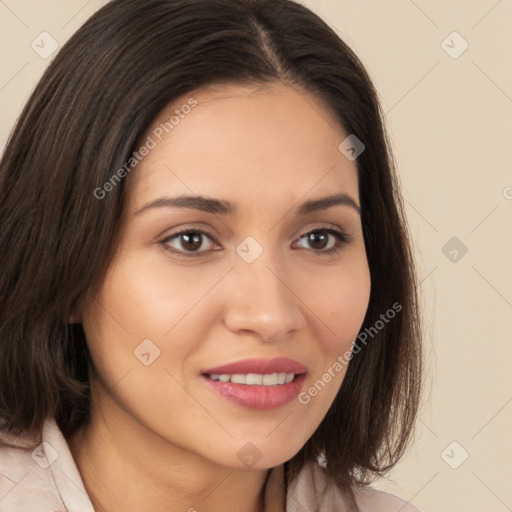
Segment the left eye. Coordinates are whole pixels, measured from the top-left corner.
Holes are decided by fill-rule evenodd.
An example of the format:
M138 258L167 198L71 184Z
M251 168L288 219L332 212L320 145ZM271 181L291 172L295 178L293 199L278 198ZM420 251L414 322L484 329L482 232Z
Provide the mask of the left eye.
M339 251L342 247L350 241L349 237L344 233L335 229L331 229L323 228L325 229L320 229L309 232L299 238L301 240L305 240L313 246L314 252L330 253ZM329 237L331 237L332 243L329 244Z

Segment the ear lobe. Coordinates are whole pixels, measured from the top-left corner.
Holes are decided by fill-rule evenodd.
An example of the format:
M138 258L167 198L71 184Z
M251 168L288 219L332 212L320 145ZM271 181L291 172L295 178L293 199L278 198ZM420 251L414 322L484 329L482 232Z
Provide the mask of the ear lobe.
M81 316L76 313L72 313L68 318L68 324L74 324L81 323Z
M85 300L83 297L70 302L68 311L63 314L67 315L67 321L66 319L67 324L81 324L83 321L83 312L85 304Z
M77 309L73 309L69 315L67 321L68 324L73 324L82 323L82 317L81 312Z

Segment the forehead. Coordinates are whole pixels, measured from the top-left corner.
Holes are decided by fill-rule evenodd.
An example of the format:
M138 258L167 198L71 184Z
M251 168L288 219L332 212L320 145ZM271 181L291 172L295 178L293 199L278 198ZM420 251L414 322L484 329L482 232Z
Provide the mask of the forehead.
M347 135L333 113L314 97L301 89L278 83L253 86L223 85L212 86L183 96L164 109L151 124L141 142L151 139L153 147L143 159L131 177L130 196L133 208L159 194L169 193L180 194L193 192L216 197L229 197L243 202L244 198L260 199L259 209L270 201L296 201L310 191L313 195L343 191L358 200L357 171L355 163L347 159L337 148Z

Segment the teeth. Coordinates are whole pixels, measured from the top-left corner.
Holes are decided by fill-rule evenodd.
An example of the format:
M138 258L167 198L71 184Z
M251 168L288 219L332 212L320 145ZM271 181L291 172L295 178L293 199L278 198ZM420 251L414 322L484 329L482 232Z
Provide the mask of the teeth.
M272 385L273 386L277 385L277 374L275 373L273 374L267 374L263 376L263 385L268 386Z
M263 380L263 375L259 374L248 374L245 378L245 382L244 383L248 385L261 385L264 383Z
M212 380L223 382L231 382L236 384L253 385L273 386L285 384L292 382L295 376L293 373L278 373L266 374L264 375L251 373L249 374L212 374L208 376Z

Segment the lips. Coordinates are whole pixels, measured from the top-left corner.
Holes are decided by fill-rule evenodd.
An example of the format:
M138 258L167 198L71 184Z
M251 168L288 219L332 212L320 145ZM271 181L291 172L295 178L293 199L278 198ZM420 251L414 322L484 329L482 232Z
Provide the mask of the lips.
M285 373L302 374L306 372L306 368L301 364L291 359L284 357L281 357L268 360L262 359L248 359L212 368L207 369L201 372L204 375L219 374L261 374L261 375L277 373Z
M305 379L306 368L296 361L283 357L269 360L259 359L248 359L207 369L202 372L202 377L209 388L224 398L244 407L259 410L266 410L280 407L288 403L298 395Z

